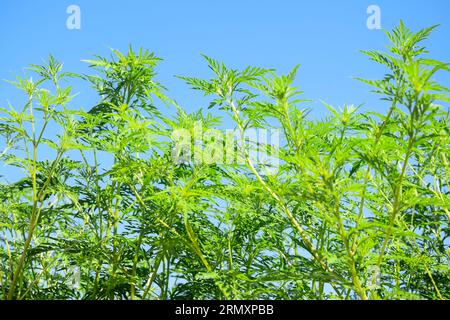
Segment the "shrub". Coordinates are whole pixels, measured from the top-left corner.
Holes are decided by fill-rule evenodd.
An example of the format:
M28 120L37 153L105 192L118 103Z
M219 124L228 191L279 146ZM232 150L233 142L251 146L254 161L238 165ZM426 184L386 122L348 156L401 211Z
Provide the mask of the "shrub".
M380 80L358 79L374 87L374 92L391 104L388 113L364 112L353 106L344 106L339 110L327 105L330 113L322 119L310 119L299 91L293 84L297 68L286 75L278 75L272 70L254 67L238 70L205 56L214 78L208 80L180 76L189 86L212 98L209 107L220 110L212 114L201 111L190 113L166 96L165 88L155 80L155 68L160 59L148 51L120 53L114 49L111 59L100 57L88 61L95 75L79 75L62 71L62 65L51 56L47 64L30 66L34 78L18 78L13 84L25 93L26 101L22 107L1 108L2 160L7 167L20 169L20 177L11 183L4 179L0 189L0 294L3 299L403 299L450 299L449 247L450 191L450 140L449 113L439 103L448 101L448 89L433 80L436 73L449 71L449 64L424 57L427 52L422 43L435 27L413 33L401 23L387 35L391 43L387 52L369 51L363 53L386 68L386 75ZM229 115L238 133L231 146L232 151L239 150L239 161L234 162L194 161L188 157L174 162L174 156L179 156L173 133L194 134L197 124L204 130L221 128L221 119L218 114ZM69 108L73 96L71 87L65 85L76 76L90 82L98 97L98 103L87 111ZM245 137L247 129L270 128L280 130L280 145L254 144ZM279 166L273 170L255 160L244 142L261 154L268 154ZM200 148L197 141L188 140L185 149L194 153ZM162 103L175 108L176 116L163 114Z

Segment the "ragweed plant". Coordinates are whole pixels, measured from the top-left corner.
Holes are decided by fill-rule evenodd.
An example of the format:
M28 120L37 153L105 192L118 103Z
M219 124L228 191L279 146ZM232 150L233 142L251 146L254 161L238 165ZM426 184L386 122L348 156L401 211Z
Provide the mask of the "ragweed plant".
M190 113L167 96L164 86L156 81L156 68L161 59L148 51L130 49L125 54L114 50L110 58L97 57L86 61L92 69L91 75L79 75L63 72L62 65L52 57L45 65L29 67L34 77L18 79L12 83L25 93L24 105L1 108L2 159L4 166L18 170L14 182L4 178L1 186L0 225L0 294L3 299L450 299L449 241L450 197L450 133L447 88L436 81L435 74L449 71L449 64L429 58L423 44L435 27L413 32L400 23L393 31L386 33L391 44L387 52L363 51L370 59L386 68L386 75L378 80L357 79L373 87L373 91L390 104L388 113L362 112L358 107L347 105L337 108L326 104L329 114L322 119L309 119L306 101L294 83L298 67L285 75L278 75L274 70L254 67L238 70L205 56L212 79L178 76L189 85L210 98L211 114L200 110ZM73 108L72 88L66 85L74 76L88 81L97 94L97 103L87 110ZM269 128L280 133L279 145L249 141L247 132ZM234 136L229 144L219 135L212 135L222 128L222 117L229 117L234 125ZM255 152L270 158L269 164L254 157ZM165 113L165 105L176 110L174 117ZM237 153L234 161L222 161L229 154ZM207 133L196 133L198 126Z

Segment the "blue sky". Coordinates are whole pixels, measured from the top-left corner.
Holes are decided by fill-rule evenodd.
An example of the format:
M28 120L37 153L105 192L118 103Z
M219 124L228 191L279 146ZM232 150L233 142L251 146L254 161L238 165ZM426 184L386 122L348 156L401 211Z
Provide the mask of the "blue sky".
M438 59L447 60L450 47L450 0L415 1L411 0L283 1L234 1L155 1L130 0L126 1L93 1L79 0L63 1L42 0L38 1L3 1L0 5L0 79L11 79L23 73L23 68L30 63L39 63L50 53L65 64L65 71L88 72L87 67L81 60L90 58L95 54L108 55L110 47L125 51L129 45L148 48L164 59L158 70L158 80L170 89L169 94L190 111L204 106L199 94L189 90L185 84L173 75L209 76L208 70L199 52L224 61L232 67L243 67L249 64L273 68L283 73L300 63L297 83L304 92L304 97L314 101L308 104L313 110L312 116L321 116L326 111L319 101L323 100L335 106L366 103L364 108L382 110L383 106L365 85L353 80L351 76L380 77L384 71L357 51L363 49L382 49L387 42L381 30L370 30L366 27L367 7L373 3L381 8L381 23L383 28L390 29L402 18L407 26L415 30L438 23L442 24L428 43L433 56ZM70 30L66 28L67 7L73 3L81 8L81 30ZM74 102L74 106L88 109L96 97L82 85L74 90L81 93ZM17 91L3 80L0 84L0 106L7 100L14 101Z

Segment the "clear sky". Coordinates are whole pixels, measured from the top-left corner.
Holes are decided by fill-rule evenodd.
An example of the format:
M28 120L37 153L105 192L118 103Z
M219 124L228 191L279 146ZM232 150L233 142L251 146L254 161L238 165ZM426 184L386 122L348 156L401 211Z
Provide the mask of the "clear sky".
M391 30L402 18L406 25L414 30L435 24L442 24L428 42L433 57L446 61L450 60L450 0L419 1L415 0L278 1L248 0L209 1L203 0L182 1L130 0L126 1L84 0L70 0L10 1L0 0L0 79L10 79L23 74L24 67L31 63L40 63L50 53L65 64L65 71L88 73L87 65L80 60L92 58L93 54L108 55L110 47L125 51L129 44L150 49L165 60L158 67L158 80L170 89L169 95L190 111L205 106L198 92L192 91L173 75L209 76L209 71L199 52L221 60L233 67L243 67L249 64L273 68L284 73L300 63L297 84L305 92L303 97L314 101L306 105L313 109L312 116L322 116L326 109L319 103L319 99L338 107L345 103L358 105L364 103L364 109L382 111L384 107L375 95L369 93L369 87L353 79L353 75L379 79L383 74L383 69L370 61L357 50L364 49L381 49L388 43L382 30L369 30L366 25L368 6L374 4L381 8L381 27ZM75 91L81 93L73 102L74 107L90 108L95 99L93 92L82 85L75 85ZM81 30L70 30L66 27L67 7L73 4L81 8ZM8 83L0 80L0 107L8 100L14 102L19 92ZM449 76L441 79L449 85Z
M208 70L199 53L203 53L223 61L234 67L242 67L249 64L274 68L281 72L286 72L296 64L300 64L297 83L305 93L303 97L315 100L309 105L316 110L313 114L318 115L325 110L317 101L321 99L333 105L366 103L365 108L372 109L380 108L377 98L368 93L368 87L353 80L351 76L380 77L383 69L366 59L358 50L363 49L382 49L387 42L382 31L367 29L366 22L368 15L365 10L373 3L381 8L381 26L390 30L402 18L408 27L416 29L436 24L442 24L428 43L434 57L444 60L450 59L450 0L419 1L415 0L278 1L248 0L209 1L203 0L182 1L130 0L126 1L84 0L59 1L50 0L28 1L1 1L0 5L0 79L12 79L16 75L21 75L25 66L31 63L38 63L50 53L64 63L67 71L86 72L87 68L81 60L91 58L93 54L108 55L110 47L125 51L129 45L148 48L164 59L158 70L158 79L170 89L170 95L186 108L190 110L200 107L201 101L196 93L191 92L182 81L172 76L177 75L208 76ZM72 4L78 5L81 10L81 30L69 30L66 26L67 17L66 8ZM0 85L0 104L14 97L16 91L9 84L2 81ZM87 91L83 89L78 100L80 104L88 103Z

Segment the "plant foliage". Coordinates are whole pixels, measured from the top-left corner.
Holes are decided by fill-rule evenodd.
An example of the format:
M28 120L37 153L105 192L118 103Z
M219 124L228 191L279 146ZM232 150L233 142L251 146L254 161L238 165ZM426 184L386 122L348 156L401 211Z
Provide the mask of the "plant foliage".
M443 104L449 101L448 89L434 79L436 74L449 71L449 64L428 58L424 43L435 27L412 32L401 23L388 36L390 43L387 52L363 51L369 58L385 67L386 75L378 80L360 79L391 105L387 113L361 112L355 106L343 106L340 110L326 104L329 114L322 119L310 119L299 89L294 86L297 67L285 75L279 75L273 70L253 67L237 70L204 55L212 74L211 80L180 76L189 86L210 98L209 108L217 115L229 116L242 139L248 129L273 127L281 130L281 144L277 150L279 170L267 172L244 150L241 163L201 163L173 161L172 131L193 129L200 122L204 129L218 129L222 119L200 110L190 114L167 96L164 86L155 80L155 68L161 59L146 50L122 52L113 50L111 58L96 57L86 61L92 68L91 76L63 72L63 66L51 56L46 64L29 66L34 77L16 79L12 83L25 94L24 105L1 107L0 127L2 164L17 173L15 181L2 180L0 190L0 296L4 299L450 299L450 162L450 137L449 112ZM72 87L66 85L75 77L88 81L98 96L98 102L87 111L72 108ZM163 103L176 109L175 117L163 114Z

